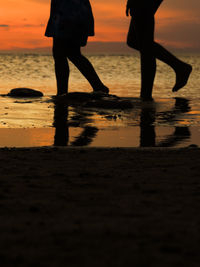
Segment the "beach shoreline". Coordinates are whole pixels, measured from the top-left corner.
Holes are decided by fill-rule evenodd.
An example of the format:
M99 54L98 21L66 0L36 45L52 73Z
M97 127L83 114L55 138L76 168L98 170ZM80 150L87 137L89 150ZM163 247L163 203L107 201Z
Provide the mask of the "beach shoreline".
M195 101L182 98L161 98L149 103L143 102L138 98L127 98L121 97L120 101L126 102L127 100L134 106L130 109L106 108L94 106L85 106L86 102L93 105L95 101L88 102L83 99L68 103L66 99L57 100L47 97L37 99L2 97L1 107L0 136L0 147L17 147L48 146L56 144L72 146L79 145L98 147L137 147L150 146L148 147L161 146L186 147L194 144L200 147L199 131L200 119L200 109L197 98ZM90 94L82 93L75 93L80 96L83 94L90 97ZM103 101L110 105L110 99ZM112 100L116 105L116 100ZM97 100L95 104L99 104Z
M1 218L0 223L1 230L0 255L2 266L123 266L127 265L146 266L198 266L200 259L199 253L200 197L199 189L200 185L200 149L191 147L179 149L165 148L112 148L58 147L42 147L38 148L0 148L1 183L0 192L1 205L0 214Z

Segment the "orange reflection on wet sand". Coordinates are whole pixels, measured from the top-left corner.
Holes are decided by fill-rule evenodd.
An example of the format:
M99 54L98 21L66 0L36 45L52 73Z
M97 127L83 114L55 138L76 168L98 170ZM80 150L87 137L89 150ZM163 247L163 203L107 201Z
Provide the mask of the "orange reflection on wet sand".
M183 127L183 134L187 132L187 136L177 135L180 128L170 127L156 127L151 129L155 135L149 136L144 137L144 133L140 127L139 126L127 128L128 127L110 128L99 128L87 146L92 147L141 147L145 146L146 142L148 143L147 147L162 146L167 147L185 147L194 144L200 146L199 135L200 131L199 127L188 127L186 132L186 127ZM50 146L54 145L55 132L55 128L50 128L10 129L5 129L0 128L0 147L37 147ZM76 141L81 135L84 131L84 128L71 127L69 130L69 140L66 133L66 143L60 146L78 146Z
M43 128L21 129L17 128L19 129L10 128L12 129L6 128L0 128L0 147L31 147L44 146L48 146L53 144L53 137L54 129L50 128Z

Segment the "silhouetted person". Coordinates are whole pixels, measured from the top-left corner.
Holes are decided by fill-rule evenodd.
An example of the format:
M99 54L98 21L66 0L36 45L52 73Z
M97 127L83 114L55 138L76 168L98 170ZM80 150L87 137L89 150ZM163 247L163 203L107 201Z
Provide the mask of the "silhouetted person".
M152 92L156 70L156 59L158 59L169 65L175 71L176 75L176 82L172 90L174 93L186 85L192 69L191 65L181 61L169 52L163 47L159 44L154 41L154 29L155 23L154 16L156 12L163 0L128 0L127 4L126 13L127 16L131 15L132 19L131 18L130 26L127 38L127 42L128 46L140 51L141 59L141 98L145 100L152 99Z
M48 37L53 37L53 55L55 63L55 71L57 82L57 95L67 94L68 90L69 68L68 59L74 64L90 83L92 87L94 92L101 93L107 93L110 91L108 89L102 82L95 71L92 65L88 60L88 59L81 54L81 47L86 45L87 43L88 36L94 36L94 21L91 6L89 0L51 0L51 9L50 16L46 30L45 35Z

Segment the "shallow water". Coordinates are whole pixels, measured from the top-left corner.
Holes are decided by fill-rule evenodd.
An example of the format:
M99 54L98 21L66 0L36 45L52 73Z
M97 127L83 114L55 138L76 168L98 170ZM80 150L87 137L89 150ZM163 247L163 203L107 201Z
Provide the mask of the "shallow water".
M140 69L138 56L123 55L119 56L89 56L101 78L110 89L111 93L131 100L134 108L126 111L118 110L91 109L71 106L66 107L55 105L51 96L55 94L55 81L52 57L48 55L0 55L0 91L2 95L8 93L10 89L18 87L27 87L41 90L46 95L42 98L34 99L17 99L1 96L0 109L0 147L25 146L73 145L92 146L136 147L155 146L181 147L193 144L200 145L199 137L200 115L200 96L198 87L199 79L200 55L181 55L182 59L193 65L193 72L187 86L175 94L171 92L175 78L173 72L162 63L158 63L158 69L154 91L154 103L143 103L138 99L140 86L139 69ZM70 91L77 91L90 92L91 88L78 71L70 64L71 71L70 84ZM56 109L60 109L57 117Z
M0 93L6 93L11 89L17 87L27 87L42 90L45 95L52 95L56 94L56 85L54 71L53 60L51 55L25 54L16 55L10 54L0 54ZM88 57L94 66L97 72L105 84L109 87L112 94L116 94L120 96L138 97L140 90L140 63L138 54L132 55L110 55L88 56ZM171 91L175 80L175 76L172 70L167 66L157 60L157 72L154 91L154 97L160 97L164 98L169 97L174 97L174 95ZM196 98L199 94L199 90L200 78L199 74L200 68L200 55L196 54L186 55L183 54L178 57L193 66L193 71L189 81L188 85L179 92L178 96L189 98ZM88 92L92 90L89 84L76 68L70 63L71 74L70 72L70 78L69 91L84 91Z
M125 110L112 110L96 108L90 108L77 105L68 105L60 103L55 103L53 98L49 97L45 97L37 99L16 99L8 97L2 97L1 107L0 132L0 147L50 146L54 145L91 146L118 147L184 147L194 144L200 146L200 140L199 136L200 126L200 106L192 106L189 100L183 98L161 99L157 99L153 102L147 103L143 102L138 98L125 98L133 103L133 108Z

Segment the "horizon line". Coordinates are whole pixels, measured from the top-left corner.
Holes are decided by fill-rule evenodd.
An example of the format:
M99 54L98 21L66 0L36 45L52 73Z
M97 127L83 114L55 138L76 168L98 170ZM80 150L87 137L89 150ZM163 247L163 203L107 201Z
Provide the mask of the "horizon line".
M82 47L83 51L87 53L109 53L109 52L114 54L117 53L125 53L129 54L134 52L135 50L127 46L126 42L114 41L108 41L110 42L104 41L88 41L87 45L84 47ZM40 53L51 53L52 47L50 46L46 46L40 47L41 46L33 48L21 47L14 47L10 49L0 49L0 53L21 53L25 52ZM168 44L168 48L174 51L185 52L197 53L200 52L200 48L186 47L174 47ZM112 44L115 47L111 47ZM104 45L102 46L99 45Z

